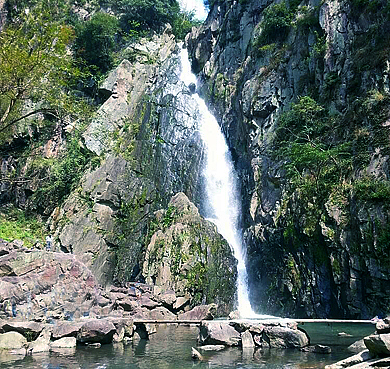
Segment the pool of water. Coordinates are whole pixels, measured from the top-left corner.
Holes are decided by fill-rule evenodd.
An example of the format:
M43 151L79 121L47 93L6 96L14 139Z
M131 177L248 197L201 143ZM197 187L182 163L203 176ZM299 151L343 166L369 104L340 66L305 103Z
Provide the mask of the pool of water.
M347 350L347 346L359 339L374 332L375 325L347 324L329 324L307 323L301 326L310 334L312 344L324 344L332 347L332 353L327 355L302 352L298 350L290 349L252 350L254 349L228 348L219 352L202 352L205 362L194 363L191 358L191 347L196 347L197 327L169 326L160 326L156 334L152 335L149 341L143 340L136 340L128 344L105 345L100 348L84 347L79 347L74 351L63 351L56 353L29 356L23 358L0 354L0 368L47 369L117 369L121 368L142 369L200 369L207 368L228 369L232 368L255 369L264 368L275 369L288 368L292 369L305 368L312 368L321 369L326 365L342 359L351 355ZM341 331L350 336L337 336Z

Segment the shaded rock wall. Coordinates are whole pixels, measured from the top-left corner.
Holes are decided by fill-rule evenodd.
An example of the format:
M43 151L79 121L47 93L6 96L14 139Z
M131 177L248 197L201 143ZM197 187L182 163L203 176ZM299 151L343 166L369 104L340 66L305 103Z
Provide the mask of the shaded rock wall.
M388 309L389 297L388 221L389 211L386 197L358 196L354 183L369 174L388 187L388 144L374 138L376 119L382 139L390 136L386 128L389 115L386 107L377 109L372 116L369 109L359 109L365 101L369 108L373 100L387 99L389 89L388 70L388 50L385 43L389 20L380 7L376 10L353 1L319 1L302 1L300 6L291 1L286 1L286 11L280 18L290 25L269 34L267 43L261 38L268 12L278 2L268 1L216 1L204 25L190 34L186 40L192 59L193 67L202 81L201 91L216 115L228 140L242 185L243 222L248 250L248 265L252 302L259 311L296 316L325 317L368 317L383 313ZM321 219L315 221L315 231L310 231L312 217L309 208L316 201L315 197L306 205L299 193L288 190L292 187L285 170L286 158L276 157L274 142L280 116L290 109L291 104L306 94L329 110L329 123L338 118L340 135L334 135L334 139L356 135L364 130L371 141L364 154L368 159L363 166L355 167L335 189L340 196L330 195L321 202ZM373 91L382 97L373 98ZM367 57L368 53L374 57L370 61Z

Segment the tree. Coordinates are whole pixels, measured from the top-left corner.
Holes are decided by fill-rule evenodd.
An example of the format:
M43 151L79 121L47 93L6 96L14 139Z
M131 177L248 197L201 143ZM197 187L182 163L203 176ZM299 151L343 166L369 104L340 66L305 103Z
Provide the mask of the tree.
M73 38L74 31L69 27L56 22L53 13L57 8L53 6L53 0L43 0L35 7L21 14L16 22L8 24L0 34L0 133L3 139L5 134L24 118L40 113L45 113L61 119L65 110L69 107L69 94L67 94L66 86L68 82L77 71L73 68L72 59L67 52L67 47ZM34 107L27 111L25 101L32 101Z
M76 28L76 33L77 37L75 43L76 56L82 59L90 66L96 66L100 72L104 73L112 67L113 59L113 52L116 46L115 37L118 30L118 20L113 16L102 12L98 12L93 15L89 21L81 23Z
M121 27L126 31L129 29L132 22L137 22L141 25L142 29L149 29L158 31L167 23L172 24L174 20L180 12L180 8L179 3L175 0L119 0L115 2L118 10L124 14L121 18Z

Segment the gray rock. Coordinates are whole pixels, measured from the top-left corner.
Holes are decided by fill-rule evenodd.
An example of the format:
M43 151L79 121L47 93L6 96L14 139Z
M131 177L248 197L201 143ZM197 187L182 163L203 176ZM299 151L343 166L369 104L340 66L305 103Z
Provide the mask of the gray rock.
M307 346L309 342L307 335L303 332L299 330L296 330L284 327L279 327L277 326L273 327L269 327L265 326L263 333L263 338L268 342L271 348L301 348Z
M192 347L192 349L191 356L193 360L202 361L204 360L203 357L196 349Z
M390 354L390 334L374 334L364 338L364 343L372 355L377 356L389 356Z
M77 344L76 337L63 337L63 338L53 341L50 344L50 349L63 348L72 348L76 347L76 342Z
M27 339L21 334L17 332L8 332L6 333L0 334L0 349L9 349L7 350L16 349L25 349L27 346Z
M366 350L366 346L363 339L362 339L355 342L349 346L348 346L347 350L354 353L358 353L362 351Z
M255 344L252 335L248 329L247 331L246 331L242 333L241 334L242 347L245 348L254 348L255 346Z
M386 318L382 320L379 320L376 324L376 332L377 334L390 333L390 318Z
M178 319L181 320L212 320L216 316L217 306L216 304L212 304L208 305L200 305L195 307L191 310L187 312L178 315Z
M198 348L203 351L220 351L226 348L224 345L206 345L198 347Z
M55 339L59 339L65 337L76 337L78 332L83 324L85 323L80 321L79 321L77 322L58 322L53 328L52 333L52 337Z
M77 341L81 343L101 343L103 344L112 342L113 337L116 331L114 324L110 321L106 320L98 320L94 319L86 322L82 325L77 335Z
M33 339L37 338L44 328L44 324L36 323L38 322L28 321L24 321L20 322L11 320L7 320L7 321L2 320L0 323L0 332L4 333L5 332L15 331L21 333L21 334L27 336L25 335L31 336L32 340Z
M202 345L216 344L218 345L220 344L228 346L238 346L241 342L241 337L240 333L236 331L233 327L225 323L216 321L202 321L198 338L198 342Z
M36 340L28 343L28 347L27 351L31 352L31 354L33 354L45 352L49 352L50 348L50 340L52 331L51 327L44 329Z
M346 359L340 361L334 364L328 365L324 368L329 369L340 369L348 367L352 367L368 361L373 357L369 351L367 350L366 350L362 352ZM365 369L363 368L365 367L361 368L359 369Z

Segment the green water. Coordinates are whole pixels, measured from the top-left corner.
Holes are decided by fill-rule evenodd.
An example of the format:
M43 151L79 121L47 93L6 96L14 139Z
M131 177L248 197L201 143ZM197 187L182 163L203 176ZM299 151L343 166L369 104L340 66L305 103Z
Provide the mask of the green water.
M17 358L7 355L0 355L0 368L49 369L112 369L128 368L135 369L194 369L213 368L224 369L235 368L252 369L265 368L276 369L287 368L291 369L306 368L322 369L326 365L342 359L351 355L346 349L348 345L365 336L374 332L375 325L342 324L306 324L302 326L310 335L312 344L324 344L332 347L332 354L328 355L322 354L307 353L292 349L250 350L243 350L239 348L229 348L219 352L204 353L205 362L194 363L191 358L191 347L196 347L196 339L198 332L198 327L188 327L160 326L156 334L152 335L149 341L143 340L137 340L129 344L105 345L100 348L80 347L75 351L35 355L23 358ZM351 337L338 337L339 332L344 332L351 335Z

